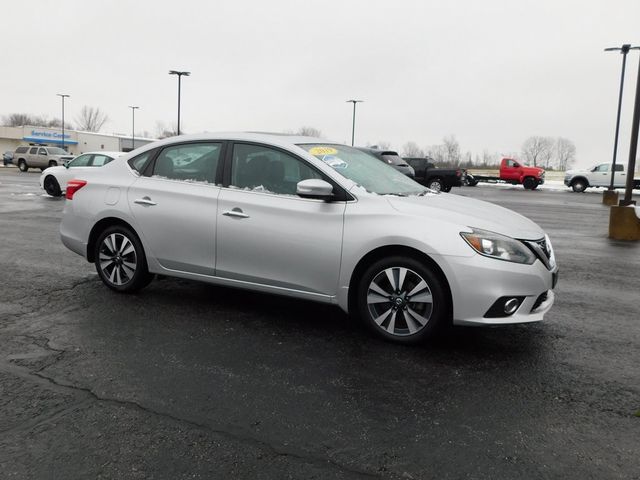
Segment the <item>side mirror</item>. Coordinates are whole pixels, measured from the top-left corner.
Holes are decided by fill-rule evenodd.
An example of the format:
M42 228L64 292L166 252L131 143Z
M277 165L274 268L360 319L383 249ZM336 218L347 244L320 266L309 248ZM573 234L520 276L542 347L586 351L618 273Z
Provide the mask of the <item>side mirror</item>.
M319 199L327 201L331 200L333 196L333 186L324 180L318 179L309 179L298 182L297 185L296 192L299 197L306 198Z
M65 161L64 163L63 161L63 166L68 169L69 167L69 163L70 163L69 161Z

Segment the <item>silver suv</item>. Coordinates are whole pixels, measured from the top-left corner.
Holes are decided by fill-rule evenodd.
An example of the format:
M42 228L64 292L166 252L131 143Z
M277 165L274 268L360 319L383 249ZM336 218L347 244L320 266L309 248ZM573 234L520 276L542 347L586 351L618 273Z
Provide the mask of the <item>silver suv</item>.
M59 147L41 146L20 146L15 151L13 158L13 163L17 165L22 172L26 172L30 168L39 168L43 171L49 167L61 165L75 157Z

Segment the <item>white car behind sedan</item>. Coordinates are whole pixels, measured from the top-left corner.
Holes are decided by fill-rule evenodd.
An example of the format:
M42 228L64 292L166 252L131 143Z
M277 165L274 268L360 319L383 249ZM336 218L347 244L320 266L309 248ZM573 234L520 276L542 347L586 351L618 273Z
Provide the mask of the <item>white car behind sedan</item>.
M125 154L125 152L95 151L97 152L88 152L80 155L69 162L64 166L51 167L44 170L40 178L40 185L49 195L57 197L61 196L66 189L68 181L88 170L92 170L97 167L101 167L107 164L117 157Z

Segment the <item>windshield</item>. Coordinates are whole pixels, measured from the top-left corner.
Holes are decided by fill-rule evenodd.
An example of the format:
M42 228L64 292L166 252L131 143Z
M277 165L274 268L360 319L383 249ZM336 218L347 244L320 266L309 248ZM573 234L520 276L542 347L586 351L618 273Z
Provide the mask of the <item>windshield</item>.
M427 189L396 170L388 164L381 162L376 158L355 148L343 145L309 144L298 145L320 160L324 162L344 177L353 181L370 192L383 195L388 194L405 196L426 193Z
M61 148L57 147L48 147L47 149L49 154L52 155L67 155L67 152Z

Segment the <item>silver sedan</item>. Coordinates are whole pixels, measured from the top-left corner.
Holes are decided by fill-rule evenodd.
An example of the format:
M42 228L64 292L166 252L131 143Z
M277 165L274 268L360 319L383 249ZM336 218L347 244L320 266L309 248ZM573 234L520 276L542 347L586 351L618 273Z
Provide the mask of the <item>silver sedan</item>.
M347 312L356 314L379 336L406 344L423 340L448 323L490 325L540 321L553 304L557 267L551 243L544 231L529 219L493 204L428 190L384 163L356 149L317 138L265 134L239 133L180 136L154 143L112 161L97 173L87 171L68 182L61 232L62 243L94 264L105 286L120 292L137 292L160 274L335 304Z

